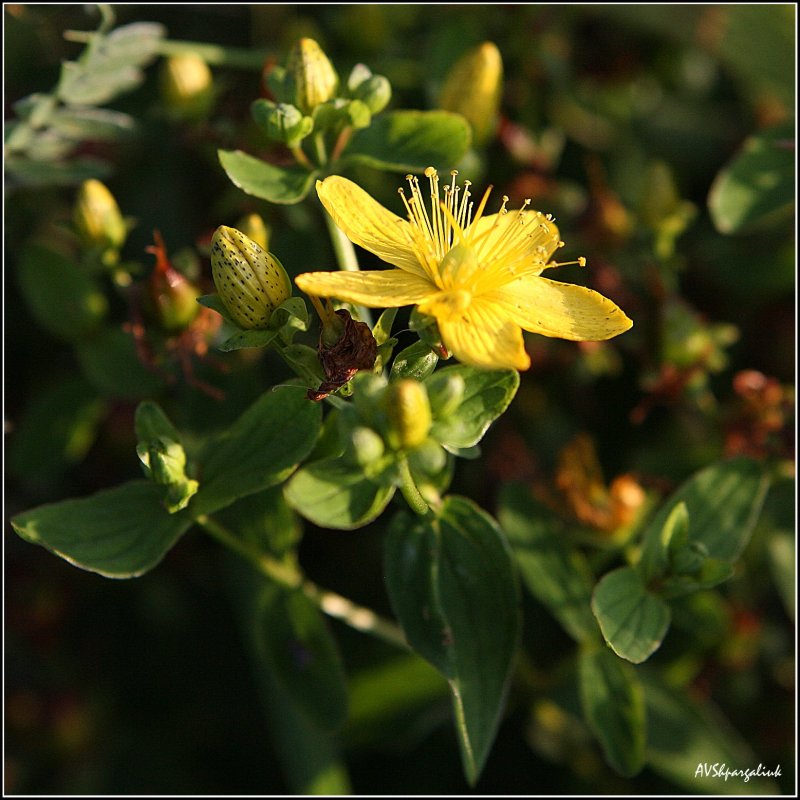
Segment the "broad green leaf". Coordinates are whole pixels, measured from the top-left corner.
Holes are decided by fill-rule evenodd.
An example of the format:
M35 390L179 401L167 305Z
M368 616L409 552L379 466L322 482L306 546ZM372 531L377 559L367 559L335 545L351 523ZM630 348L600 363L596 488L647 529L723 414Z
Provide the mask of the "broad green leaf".
M419 381L423 380L433 373L437 365L439 358L435 351L424 342L421 339L398 353L393 360L390 375L390 379L410 378Z
M49 125L62 135L75 141L99 141L114 140L131 133L137 128L134 118L124 113L107 109L87 107L71 107L60 109L49 117Z
M279 204L295 204L305 199L319 173L298 167L281 167L270 164L240 151L230 151L220 150L218 154L221 165L232 182L247 194Z
M402 654L380 664L365 668L350 678L350 713L343 734L348 746L360 748L382 748L401 739L406 741L423 737L430 730L423 720L430 719L429 726L439 726L439 716L430 711L441 702L444 714L449 714L449 686L440 673L427 662L414 654Z
M448 496L434 517L419 518L401 512L391 522L386 543L384 566L390 602L412 647L442 673L450 683L464 771L468 781L474 784L483 768L499 724L508 681L518 641L520 622L518 587L509 549L496 522L469 499Z
M237 499L282 482L288 477L313 448L321 427L321 409L319 405L309 401L300 386L284 386L266 392L209 448L199 474L200 488L190 507L195 514L207 514L229 505Z
M505 486L500 497L498 517L500 524L507 536L524 583L533 596L545 606L575 640L580 642L598 638L598 625L590 609L593 584L592 574L581 552L568 546L568 532L563 521L536 502L526 488L521 486Z
M466 120L458 114L444 111L417 111L401 110L383 114L374 119L368 127L355 132L346 151L346 158L383 170L421 172L430 165L443 170L449 170L465 155L471 142L471 129Z
M135 89L144 79L144 73L138 67L126 65L108 68L101 64L73 62L62 62L62 69L57 91L60 99L68 105L83 106L101 105L110 101L118 95Z
M647 727L646 723L644 693L634 668L619 659L606 649L583 649L579 656L579 675L581 702L585 719L601 745L607 762L615 771L629 778L640 772L644 765Z
M153 568L191 525L193 520L183 514L168 514L161 502L163 489L152 482L142 480L129 482L86 498L72 499L45 505L20 514L10 521L14 529L24 540L41 545L76 566L112 578L129 578L141 575Z
M84 379L78 376L62 379L52 386L41 389L25 408L20 419L12 419L13 427L8 439L7 464L9 470L27 482L46 481L65 470L71 465L80 462L96 439L98 427L108 411L108 405Z
M24 251L18 265L18 284L29 307L37 322L50 333L60 338L73 341L87 336L97 329L107 312L108 302L96 282L76 264L58 253L39 245L30 245Z
M738 559L748 541L763 506L769 482L764 470L758 462L747 458L737 458L710 465L688 479L656 513L643 534L642 556L638 567L646 581L663 574L669 563L668 552L664 545L662 533L668 519L677 505L684 503L689 516L688 543L702 546L708 558L731 563Z
M86 377L104 395L134 400L146 397L159 391L164 385L163 379L145 366L140 360L132 336L119 328L108 328L90 339L80 341L76 347L76 354Z
M481 440L492 422L504 412L515 395L519 384L519 373L514 370L499 370L495 371L483 370L464 365L458 365L445 368L433 374L428 381L440 380L446 375L458 375L463 378L466 389L462 400L457 409L446 417L435 421L431 432L431 436L449 448L470 448Z
M730 234L746 232L790 217L794 207L796 184L794 171L795 157L795 134L793 123L780 125L749 137L733 160L718 174L710 190L708 201L710 213L716 227L721 233Z
M342 724L346 718L348 698L344 670L337 646L329 631L318 607L299 589L292 590L275 584L268 584L259 592L257 616L261 655L293 702L314 724L325 730L331 730Z
M648 724L646 761L649 767L662 776L687 790L694 795L705 793L713 795L779 794L780 790L775 780L753 777L746 784L742 777L725 778L714 774L714 769L744 770L757 769L760 759L712 704L697 696L691 696L668 687L649 672L641 671L640 676L644 689ZM765 769L775 769L775 764L764 764Z
M642 663L659 647L669 627L671 614L669 607L658 597L647 590L637 571L630 567L622 567L605 575L596 586L592 599L592 608L605 640L618 656L634 663Z
M240 330L235 333L219 345L219 350L223 352L231 352L235 350L246 348L254 348L265 347L272 343L278 336L278 331L274 330L260 329Z
M396 490L387 476L368 477L359 466L346 463L337 458L315 462L303 467L290 479L285 488L285 495L288 502L298 513L321 527L347 530L358 528L376 519L385 508Z

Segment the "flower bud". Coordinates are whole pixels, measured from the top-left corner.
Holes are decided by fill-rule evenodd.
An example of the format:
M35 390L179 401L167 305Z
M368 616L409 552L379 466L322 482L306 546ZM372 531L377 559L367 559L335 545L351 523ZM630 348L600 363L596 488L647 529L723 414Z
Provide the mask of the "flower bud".
M385 397L387 421L387 438L390 445L396 449L413 449L426 440L432 424L431 410L426 389L421 383L410 379L405 379L389 384Z
M260 214L254 213L250 213L240 219L237 223L236 228L246 236L251 239L265 251L269 251L269 243L270 231Z
M291 49L287 63L286 73L293 79L295 105L305 114L309 114L319 105L334 97L338 84L338 77L331 63L316 41L309 38L301 38Z
M461 114L472 126L474 142L479 145L484 144L492 135L496 129L502 91L503 67L501 54L495 44L488 41L469 51L456 62L447 74L440 93L439 104L441 108Z
M109 263L116 261L117 252L123 245L127 237L127 227L115 198L105 185L96 179L91 179L83 182L78 192L73 212L73 219L77 232L86 247L99 249L109 254L103 259Z
M169 57L164 61L160 77L162 97L169 111L177 117L188 119L202 118L209 111L214 98L212 75L208 66L204 60L195 54L186 54Z
M254 120L265 132L270 139L280 142L291 148L295 147L312 131L314 124L311 118L302 114L299 109L292 105L283 103L276 104L268 100L260 99L254 102L251 109Z
M345 435L345 447L343 458L348 461L363 467L367 467L379 460L383 456L385 447L383 440L379 434L371 428L363 426L356 426Z
M383 110L390 101L392 92L390 83L387 78L381 75L373 75L367 66L358 63L352 71L348 79L348 91L353 98L362 101L373 115Z
M266 329L273 310L291 296L291 286L289 278L279 260L261 248L258 244L238 230L221 225L215 232L212 241L211 263L214 282L221 298L233 320L244 329Z
M437 419L445 419L454 413L462 402L466 388L464 378L459 374L444 370L432 375L425 383L433 416Z

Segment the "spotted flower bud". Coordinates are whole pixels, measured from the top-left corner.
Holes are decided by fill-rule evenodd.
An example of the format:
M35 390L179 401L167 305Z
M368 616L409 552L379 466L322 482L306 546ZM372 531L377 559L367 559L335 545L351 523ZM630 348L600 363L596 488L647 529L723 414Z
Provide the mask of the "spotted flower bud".
M469 51L453 65L446 77L440 93L439 104L441 108L458 113L465 117L472 127L474 140L477 145L484 144L493 134L497 126L502 87L503 67L501 55L495 44L488 41Z
M305 114L309 114L319 105L333 98L338 86L338 77L331 63L316 41L309 38L301 38L293 47L289 55L286 71L293 81L295 105Z
M389 384L385 397L387 424L387 438L390 445L396 449L411 449L417 447L426 440L432 424L431 411L427 393L424 386L419 382L409 379L405 379Z
M243 329L266 329L273 310L291 296L291 286L289 278L279 260L261 248L258 244L238 230L221 225L215 232L212 241L211 262L213 279L218 292L232 319Z
M195 54L184 54L170 57L164 61L160 77L162 97L171 114L186 119L195 119L203 117L209 110L214 98L212 75L208 66L204 60Z
M103 259L112 264L116 259L116 254L127 238L127 227L115 198L105 185L96 179L85 180L79 189L73 211L73 221L78 234L86 247L100 249L109 255Z

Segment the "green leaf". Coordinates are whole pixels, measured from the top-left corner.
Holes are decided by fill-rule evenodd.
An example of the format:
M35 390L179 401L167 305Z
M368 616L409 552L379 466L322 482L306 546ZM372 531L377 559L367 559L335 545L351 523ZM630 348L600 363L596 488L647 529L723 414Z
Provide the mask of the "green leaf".
M346 718L348 697L343 665L336 645L317 606L299 590L293 590L274 584L268 584L259 593L257 615L260 637L260 653L294 704L316 725L325 730L331 730L341 725Z
M793 123L785 123L749 137L733 160L717 175L710 190L708 201L710 213L716 227L721 233L730 234L748 232L791 217L794 206L796 184L794 172L795 156L795 135Z
M153 395L165 385L163 379L145 367L139 359L132 336L119 328L109 328L98 335L77 344L76 354L86 376L99 392L107 396L134 400Z
M112 165L107 161L92 157L81 157L57 163L45 162L26 157L12 156L5 160L4 167L11 184L23 186L74 186L90 178L105 179L113 173Z
M391 333L391 329L399 309L395 308L391 308L383 311L372 329L373 336L378 346L385 344L390 339Z
M433 374L427 381L438 381L449 375L457 375L463 378L466 389L462 400L457 409L445 418L436 420L432 428L431 435L448 448L470 448L481 440L493 421L505 411L515 395L519 384L519 373L514 370L499 370L495 371L483 370L464 365L458 365L445 368Z
M605 575L596 586L592 599L592 608L605 640L618 656L634 663L642 663L659 647L669 627L671 615L669 607L657 596L647 591L637 571L630 567L622 567Z
M422 518L400 513L390 523L384 558L386 582L391 604L412 647L442 673L450 683L464 771L468 781L474 784L483 768L499 724L508 681L518 641L520 622L518 587L509 549L496 522L469 499L448 496L435 516Z
M288 502L298 513L321 527L348 530L362 527L377 518L385 508L396 490L387 476L370 477L357 465L345 463L337 458L319 461L300 468L285 486L285 495Z
M467 151L471 142L471 129L466 120L458 114L444 111L415 111L401 110L380 115L366 128L356 131L346 151L347 158L381 170L421 172L430 165L442 170L449 170L460 160Z
M239 327L230 315L221 297L216 294L202 295L197 297L196 300L199 304L216 312L221 316L235 328Z
M234 151L219 150L218 154L221 165L232 182L247 194L279 204L295 204L305 199L319 173L299 167L286 168L272 165L238 150Z
M423 380L433 373L438 363L439 358L436 352L424 342L421 339L398 353L393 360L390 375L390 379L410 378L419 381Z
M299 386L285 386L266 392L241 415L231 428L211 445L200 471L200 489L192 500L191 509L196 514L207 514L229 505L237 499L277 484L285 480L311 451L321 428L321 409L319 405L308 400Z
M498 520L508 538L524 583L533 596L546 607L576 641L581 642L598 638L598 627L591 610L591 599L593 584L592 574L582 553L568 546L568 532L563 521L537 503L524 486L505 486L502 491L499 503Z
M274 330L257 329L244 330L240 329L219 345L219 350L223 352L230 352L240 349L266 347L278 336L278 331Z
M134 426L138 442L144 442L161 437L165 437L177 442L181 441L180 434L161 407L153 401L143 401L137 406L134 417Z
M166 36L167 30L162 24L151 22L135 22L117 27L106 35L100 35L94 38L84 58L94 66L99 66L109 70L127 66L144 66L157 55L161 40Z
M23 251L18 268L18 281L20 289L36 321L50 333L65 340L74 341L87 336L96 330L107 312L108 303L96 282L76 264L60 254L39 245L30 245Z
M789 532L776 531L770 537L767 544L767 551L770 570L775 584L785 608L787 614L793 622L796 618L796 540L794 535Z
M141 575L153 568L191 525L193 520L182 514L169 515L161 504L162 488L149 481L142 480L129 482L86 498L72 499L45 505L20 514L11 521L12 527L24 540L41 545L76 566L112 578L129 578Z
M124 113L107 109L86 107L71 107L60 109L49 117L50 126L64 136L77 142L84 141L111 141L130 134L136 129L136 123L134 118Z
M581 702L585 719L601 745L607 762L617 772L627 777L632 777L644 767L647 729L646 725L644 691L633 668L605 649L583 649L579 657L579 675Z
M696 696L689 697L684 693L669 688L652 674L642 671L640 676L644 687L648 722L647 763L655 772L695 795L706 793L711 795L780 794L780 788L772 779L752 777L746 784L741 777L724 778L713 774L713 768L756 769L760 760L713 705ZM774 765L764 764L765 768L774 770Z
M769 481L762 466L750 458L737 458L710 465L688 479L658 511L648 525L643 535L642 555L638 567L646 581L663 574L669 565L669 553L663 541L662 533L668 519L677 505L684 502L689 516L688 544L702 545L708 558L731 563L737 559L748 542L766 497Z
M144 79L144 74L139 68L132 66L107 67L101 64L70 62L62 62L62 68L57 90L59 98L66 104L78 106L90 106L101 105L110 101L118 95L135 89Z

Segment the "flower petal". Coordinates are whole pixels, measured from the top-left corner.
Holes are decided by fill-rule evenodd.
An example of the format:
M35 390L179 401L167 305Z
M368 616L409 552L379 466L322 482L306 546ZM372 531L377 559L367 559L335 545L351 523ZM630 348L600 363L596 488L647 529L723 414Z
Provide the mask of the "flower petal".
M384 261L406 271L422 276L427 276L412 248L408 222L386 209L356 184L343 177L334 175L316 183L318 195L323 205L339 228L356 244L371 252Z
M616 304L596 291L580 286L553 281L542 277L528 276L516 280L484 297L499 304L513 321L526 330L547 336L578 341L597 341L609 339L630 329L633 323Z
M310 295L321 297L334 297L344 301L355 303L374 308L394 308L418 303L436 289L427 278L414 275L400 269L356 272L321 272L305 273L297 276L294 281L300 289Z
M502 307L479 298L473 298L464 311L456 312L446 293L441 293L441 303L434 298L429 300L420 310L435 317L445 346L462 363L489 369L511 368L521 370L529 369L530 359L525 349L521 329L503 311Z

